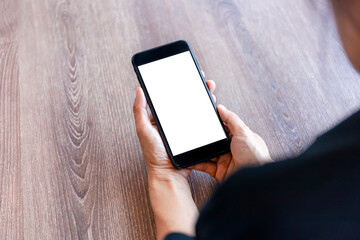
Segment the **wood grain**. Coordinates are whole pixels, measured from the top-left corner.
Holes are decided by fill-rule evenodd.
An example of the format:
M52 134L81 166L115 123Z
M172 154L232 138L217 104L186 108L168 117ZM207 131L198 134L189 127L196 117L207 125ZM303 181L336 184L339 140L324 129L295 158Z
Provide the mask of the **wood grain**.
M17 23L16 15L10 10L16 9L16 1L8 1L4 2L0 2L0 93L0 239L20 239L24 238L23 225L24 221L23 214L23 190L21 170L20 131L20 112L19 73L18 50L18 44L14 36Z
M0 0L0 239L154 239L156 232L148 196L146 171L133 122L132 107L137 81L130 62L133 53L182 38L189 41L207 78L217 80L216 94L218 101L234 111L255 131L265 139L273 157L278 160L301 153L317 136L360 108L360 79L345 56L338 37L329 2L325 0L305 0L294 2L284 0L268 1L255 0L251 1L237 0L182 1L161 0L135 1L99 0L88 1L46 0L42 1L18 0ZM193 172L189 180L196 203L200 208L216 187L215 181L205 174Z

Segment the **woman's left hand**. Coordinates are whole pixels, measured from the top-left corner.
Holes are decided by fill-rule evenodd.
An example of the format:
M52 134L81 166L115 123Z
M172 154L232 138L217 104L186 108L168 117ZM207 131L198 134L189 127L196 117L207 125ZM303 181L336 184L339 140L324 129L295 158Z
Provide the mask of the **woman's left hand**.
M135 102L133 108L136 126L137 134L140 141L141 146L143 153L143 157L145 162L147 166L149 177L166 178L182 178L187 179L191 171L190 169L181 169L179 170L173 167L170 160L164 145L152 116L148 114L147 109L147 103L142 89L139 86L136 91L136 97Z
M148 169L149 177L155 176L158 178L175 178L177 179L182 178L187 179L191 171L190 169L177 169L173 167L167 153L162 140L158 131L157 127L151 114L148 114L147 109L147 103L142 89L139 86L136 91L136 97L135 102L133 108L137 132L143 152L143 157ZM215 86L215 82L209 79L206 83L211 93L213 93ZM213 97L215 101L215 96L213 96Z
M146 100L142 89L139 86L136 91L136 99L133 108L137 132L143 152L143 156L148 169L148 180L150 198L155 220L157 231L157 239L162 239L168 234L172 232L179 232L194 236L195 230L195 225L198 215L198 211L193 199L187 179L192 170L188 169L177 169L173 167L167 153L155 123L152 116L148 114ZM215 83L210 80L206 82L211 94L215 88Z

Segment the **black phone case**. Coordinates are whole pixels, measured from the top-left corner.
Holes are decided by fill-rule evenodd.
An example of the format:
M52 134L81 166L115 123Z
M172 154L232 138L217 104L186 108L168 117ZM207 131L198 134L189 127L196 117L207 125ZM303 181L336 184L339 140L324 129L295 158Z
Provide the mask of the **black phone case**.
M135 57L140 54L143 54L161 48L174 44L179 43L185 44L190 52L199 73L204 85L205 83L206 90L210 98L217 115L219 119L221 119L217 110L216 105L206 84L206 82L201 72L197 61L189 44L184 40L178 40L180 41L173 42L153 48L137 53L133 56L131 61L141 87L142 87L144 93L148 104L153 116L163 142L169 157L174 167L178 169L184 168L210 159L221 155L226 153L230 151L230 139L228 135L225 127L222 121L220 121L226 135L229 144L228 148L223 151L217 152L216 154L210 155L203 159L198 160L184 165L179 165L175 160L170 147L168 143L165 135L158 118L156 112L149 95L147 91L144 83L135 61Z

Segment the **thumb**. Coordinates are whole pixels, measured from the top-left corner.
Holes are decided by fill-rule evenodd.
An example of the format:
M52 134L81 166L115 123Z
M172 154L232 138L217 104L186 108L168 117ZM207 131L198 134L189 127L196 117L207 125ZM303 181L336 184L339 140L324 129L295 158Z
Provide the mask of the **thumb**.
M145 97L143 91L141 87L137 87L136 92L136 98L133 107L133 109L135 121L137 133L138 135L142 135L147 128L151 126L151 124L146 108L147 105Z
M217 109L223 122L227 125L230 131L233 135L240 135L244 133L248 128L244 122L233 112L227 109L222 105L218 105Z

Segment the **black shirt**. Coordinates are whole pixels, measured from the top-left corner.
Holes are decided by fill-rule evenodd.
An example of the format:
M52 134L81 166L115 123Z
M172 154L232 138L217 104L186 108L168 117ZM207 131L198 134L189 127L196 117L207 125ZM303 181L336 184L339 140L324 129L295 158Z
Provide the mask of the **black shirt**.
M327 133L318 138L311 147L298 157L284 161L268 164L263 166L239 170L219 187L215 193L201 211L196 227L196 237L192 238L182 234L175 233L167 235L166 240L202 239L210 240L217 239L360 239L360 111Z

